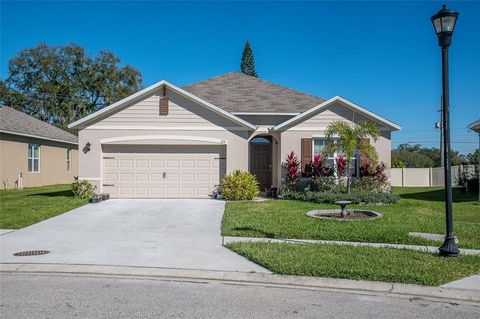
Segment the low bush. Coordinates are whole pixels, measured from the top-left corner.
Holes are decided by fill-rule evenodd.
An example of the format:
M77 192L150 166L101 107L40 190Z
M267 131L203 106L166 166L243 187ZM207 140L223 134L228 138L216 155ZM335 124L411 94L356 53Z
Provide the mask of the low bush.
M467 192L474 193L479 193L479 179L475 177L474 178L468 179L466 182L466 188Z
M76 198L85 199L91 199L94 194L94 186L87 181L85 180L80 180L76 179L74 183L71 184L72 191L74 195Z
M391 191L391 186L388 181L380 180L373 176L363 176L363 177L352 180L352 191L358 193L385 193Z
M342 185L337 181L335 177L319 177L321 178L312 179L309 187L311 191L316 192L338 192L344 189L344 185Z
M397 195L392 193L353 193L349 194L345 193L323 192L316 192L306 191L304 192L293 192L285 194L284 197L285 199L289 199L313 202L320 203L325 203L332 204L336 201L351 201L355 204L392 204L398 201L401 198Z
M224 178L222 182L221 188L221 193L223 197L227 200L251 200L258 196L259 192L259 188L258 183L254 175L248 172L243 171L239 170L235 170Z

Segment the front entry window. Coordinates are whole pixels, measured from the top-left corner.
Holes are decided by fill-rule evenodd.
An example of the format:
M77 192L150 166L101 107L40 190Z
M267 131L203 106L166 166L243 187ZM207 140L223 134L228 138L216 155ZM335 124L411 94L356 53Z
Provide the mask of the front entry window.
M325 156L324 150L329 141L325 138L315 138L313 141L312 159L314 155L318 155ZM358 176L359 167L357 157L358 159L358 155L356 151L356 154L352 157L350 165L350 173L352 177ZM336 152L334 153L328 154L327 165L332 168L336 169L336 158L344 155L340 152ZM333 139L333 143L337 143L337 139Z

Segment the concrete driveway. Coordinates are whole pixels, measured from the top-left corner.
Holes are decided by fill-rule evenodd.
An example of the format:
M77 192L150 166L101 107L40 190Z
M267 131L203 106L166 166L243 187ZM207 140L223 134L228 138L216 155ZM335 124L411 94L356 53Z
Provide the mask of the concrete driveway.
M220 228L225 202L213 200L127 200L117 199L95 204L90 204L23 229L0 236L0 263L52 263L139 266L249 272L269 272L263 268L221 246ZM27 250L48 250L52 252L46 255L26 257L15 257L13 253Z

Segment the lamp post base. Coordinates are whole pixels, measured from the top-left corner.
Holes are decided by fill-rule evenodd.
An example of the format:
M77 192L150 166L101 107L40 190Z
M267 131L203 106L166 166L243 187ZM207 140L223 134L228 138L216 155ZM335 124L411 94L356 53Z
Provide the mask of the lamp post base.
M450 236L447 235L443 244L440 248L439 246L439 252L441 256L448 257L457 257L460 252L455 243L454 235Z

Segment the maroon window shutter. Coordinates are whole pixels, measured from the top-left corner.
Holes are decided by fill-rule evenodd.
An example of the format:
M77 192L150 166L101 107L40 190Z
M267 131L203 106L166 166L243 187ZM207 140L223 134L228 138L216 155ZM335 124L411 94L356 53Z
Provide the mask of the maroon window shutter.
M164 116L168 115L169 107L169 101L168 97L164 96L163 95L160 99L160 104L159 109L160 107L159 114L160 115Z
M310 138L302 138L301 141L301 170L304 174L306 166L306 165L310 163L312 159L312 139Z
M370 161L365 153L366 152L360 151L359 154L359 166L360 166L364 163ZM369 144L370 144L370 139L368 138L364 138L363 141L364 143Z

